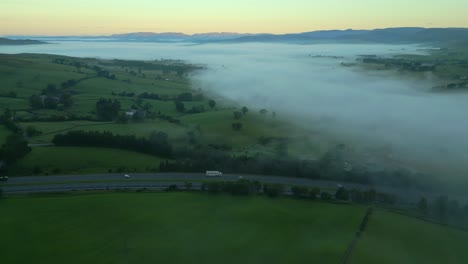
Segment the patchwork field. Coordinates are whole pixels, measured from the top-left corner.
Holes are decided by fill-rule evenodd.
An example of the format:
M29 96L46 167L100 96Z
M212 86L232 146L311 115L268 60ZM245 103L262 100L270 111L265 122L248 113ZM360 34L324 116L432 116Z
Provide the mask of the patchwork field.
M1 200L2 214L0 221L0 230L4 239L0 240L0 251L3 263L29 263L33 262L48 263L166 263L302 263L306 262L338 263L352 238L365 211L363 207L347 205L337 205L288 199L271 199L259 197L238 197L185 193L130 194L117 194L32 198L13 198Z
M468 259L468 253L467 249L468 239L468 231L464 231L426 222L413 218L384 211L377 210L372 216L367 229L359 242L357 247L352 256L351 263L435 263L445 263L449 264L466 263Z

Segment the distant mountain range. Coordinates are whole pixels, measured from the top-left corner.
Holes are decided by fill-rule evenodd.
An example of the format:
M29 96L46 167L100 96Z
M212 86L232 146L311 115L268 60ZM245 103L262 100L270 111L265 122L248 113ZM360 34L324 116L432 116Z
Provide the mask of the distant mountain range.
M110 38L123 40L146 41L199 41L222 40L229 40L236 39L242 37L249 36L253 36L250 34L229 33L223 32L205 33L189 35L187 34L172 32L161 33L143 32L136 32L138 33L116 34L108 36Z
M0 38L0 45L24 45L43 44L47 44L44 42L36 40L24 39L16 39Z
M190 35L176 32L157 33L149 32L141 32L121 34L116 34L108 36L95 36L91 37L75 36L43 37L34 37L37 39L48 41L60 40L103 41L156 42L176 42L199 43L228 43L261 42L296 43L375 43L427 43L468 42L468 28L432 28L410 27L404 27L402 28L392 28L368 30L331 30L286 34L250 34L228 33L224 32L218 33L207 33ZM24 36L20 36L16 38L27 38Z
M362 42L385 43L416 43L439 42L453 42L468 41L468 28L432 28L406 27L404 28L392 28L368 30L336 30L318 31L288 34L249 34L227 33L210 33L189 35L181 33L152 33L148 32L134 33L112 35L107 37L119 40L134 41L177 41L200 42L292 42L296 43L335 42Z

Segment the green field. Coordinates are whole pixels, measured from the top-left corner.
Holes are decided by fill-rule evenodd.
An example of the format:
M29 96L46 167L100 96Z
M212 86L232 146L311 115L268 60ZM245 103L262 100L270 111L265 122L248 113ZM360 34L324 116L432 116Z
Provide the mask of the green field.
M443 263L449 264L468 263L468 232L426 222L413 218L378 210L372 216L367 229L358 244L357 248L354 252L351 259L353 263L397 263L401 264L406 263L432 263L436 264Z
M10 168L10 172L17 175L48 174L76 174L99 173L108 173L110 168L115 173L120 167L126 171L146 172L149 169L158 169L161 160L159 158L134 152L115 149L97 148L85 147L87 148L75 147L36 147L23 159L19 161ZM38 166L41 171L36 171Z
M132 61L104 60L35 54L25 54L11 55L0 54L0 114L9 109L13 111L15 120L19 127L24 130L31 127L40 132L26 138L29 144L37 144L50 143L55 135L79 130L88 131L111 132L118 135L133 135L146 138L154 132L164 132L175 149L223 148L228 154L237 155L274 157L289 156L315 160L329 149L330 143L322 137L313 137L311 132L288 122L270 111L261 115L258 109L249 109L247 113L236 119L233 113L243 106L217 97L215 108L209 105L211 98L199 89L192 89L190 81L186 74L180 74L166 68L176 65L190 69L199 66L170 61ZM54 150L50 148L46 150L36 150L8 171L10 175L31 173L34 166L41 166L46 173L53 174L59 172L64 174L77 173L104 172L125 163L127 167L136 167L138 171L145 171L147 162L137 162L132 158L125 162L125 155L117 154L118 158L109 158L109 152L92 154L93 149L81 150L76 154L67 153L61 156L63 149ZM121 106L119 112L121 114L132 109L142 109L145 105L148 115L142 120L130 120L126 123L100 120L96 113L96 103L101 98L118 100ZM41 108L30 103L30 96L46 96L48 89L51 85L56 87L55 98L69 93L73 101L69 107L60 102L56 108L46 108L43 100ZM194 100L183 101L186 111L177 111L175 105L176 97L184 93L192 93ZM138 97L141 93L156 94L162 97L158 100ZM99 74L95 67L99 67L116 77L110 79ZM94 160L79 161L80 153L85 153ZM242 128L238 130L233 129L233 123L242 123ZM194 108L199 109L202 105L204 110L200 113L190 111ZM62 86L71 79L75 83L71 86ZM4 133L0 129L0 143ZM267 139L267 143L258 143L262 139Z
M0 251L2 263L138 263L305 263L338 263L352 238L365 211L363 207L347 205L338 205L289 199L271 199L259 197L237 197L186 193L155 193L139 194L119 194L91 195L33 198L12 198L0 200L2 209Z

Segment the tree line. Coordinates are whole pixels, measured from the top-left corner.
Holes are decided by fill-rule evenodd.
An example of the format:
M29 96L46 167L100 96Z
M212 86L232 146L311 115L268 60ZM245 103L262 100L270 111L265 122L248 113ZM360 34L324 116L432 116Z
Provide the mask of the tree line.
M172 149L172 145L169 143L167 134L162 132L154 132L150 134L149 138L137 137L133 135L115 135L110 132L105 132L91 131L87 132L83 131L72 131L65 134L59 134L54 136L52 143L59 146L81 146L100 147L115 148L134 151L156 156L170 158L173 156Z

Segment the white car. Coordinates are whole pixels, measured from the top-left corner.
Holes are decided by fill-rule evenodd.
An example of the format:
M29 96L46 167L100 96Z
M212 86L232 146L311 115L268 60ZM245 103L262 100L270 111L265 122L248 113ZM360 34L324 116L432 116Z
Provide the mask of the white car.
M127 174L125 174L124 177L126 178L130 178L131 176Z

